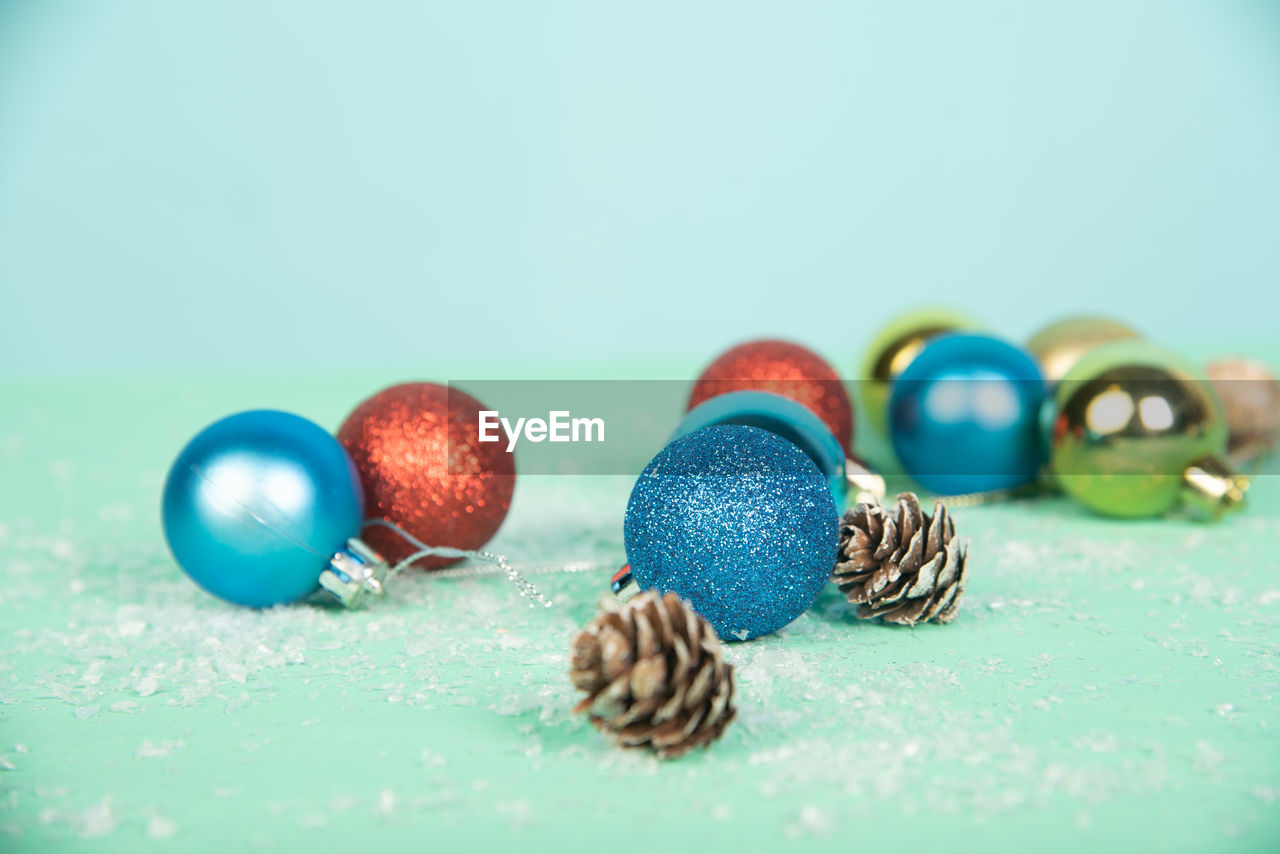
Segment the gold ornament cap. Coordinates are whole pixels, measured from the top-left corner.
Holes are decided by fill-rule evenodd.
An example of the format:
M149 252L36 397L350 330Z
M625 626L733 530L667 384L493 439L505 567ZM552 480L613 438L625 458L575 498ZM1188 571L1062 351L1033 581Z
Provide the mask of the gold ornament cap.
M878 505L884 501L886 494L886 484L884 478L870 467L867 463L855 458L848 458L845 464L845 475L848 486L848 506L852 507L862 503Z
M1250 485L1250 479L1246 476L1234 473L1226 463L1217 457L1207 457L1192 464L1183 472L1182 501L1194 515L1210 521L1215 520L1227 512L1241 507L1245 500L1245 495Z

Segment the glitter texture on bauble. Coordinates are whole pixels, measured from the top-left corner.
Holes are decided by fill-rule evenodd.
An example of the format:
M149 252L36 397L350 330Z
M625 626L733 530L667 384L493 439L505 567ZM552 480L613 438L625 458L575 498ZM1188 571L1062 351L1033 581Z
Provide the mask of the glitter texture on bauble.
M814 462L793 444L763 429L736 425L718 425L703 429L670 443L644 469L631 492L624 525L626 553L638 587L675 592L711 623L722 640L746 640L778 630L807 610L825 586L834 565L838 543L838 514L828 485Z
M493 537L507 514L515 485L515 463L502 442L482 443L478 442L478 412L485 407L467 393L436 383L403 383L380 391L354 408L336 434L356 464L364 489L368 516L388 519L431 546L445 546L469 550L479 549ZM364 539L392 562L407 556L415 549L389 529L373 526L366 528ZM433 570L447 565L455 560L428 556L413 565Z
M852 449L854 426L853 408L844 384L829 363L805 347L787 341L767 339L746 342L724 352L705 369L695 383L686 409L691 409L710 398L733 391L750 390L771 392L801 403L822 419L847 453Z

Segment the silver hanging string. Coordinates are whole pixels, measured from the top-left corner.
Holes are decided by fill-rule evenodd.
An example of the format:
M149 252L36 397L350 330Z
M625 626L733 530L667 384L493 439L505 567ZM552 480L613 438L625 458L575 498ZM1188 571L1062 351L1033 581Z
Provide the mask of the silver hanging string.
M934 497L949 509L964 508L1013 500L1027 495L1026 491L1008 489L963 494L936 496Z
M584 561L570 563L523 566L519 571L524 575L571 574L589 572L614 572L616 568ZM496 565L474 565L431 570L428 577L444 579L499 575L504 571Z
M490 564L493 568L488 574L502 573L517 589L521 598L529 599L531 608L536 602L549 609L553 603L548 599L516 569L510 565L505 556L491 552L459 549L445 546L430 546L389 520L374 518L366 520L365 526L377 525L389 529L415 547L416 551L390 567L388 575L392 577L414 562L424 557L433 556L448 558L461 558ZM471 571L452 570L453 576L482 574L474 568L463 568Z

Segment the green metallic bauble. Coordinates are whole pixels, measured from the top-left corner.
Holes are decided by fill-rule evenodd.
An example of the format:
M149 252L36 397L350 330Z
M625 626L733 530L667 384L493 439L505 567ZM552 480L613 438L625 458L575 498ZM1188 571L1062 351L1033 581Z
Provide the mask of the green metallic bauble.
M932 338L945 333L980 330L981 326L977 321L961 312L941 307L926 307L898 315L887 324L873 340L864 357L859 377L859 393L863 408L874 427L883 435L887 429L887 406L892 382L907 366Z
M1052 385L1058 383L1082 357L1098 346L1116 341L1141 339L1140 334L1125 324L1107 317L1088 315L1077 315L1064 318L1044 327L1028 340L1027 349L1035 356L1047 381Z
M1066 492L1096 512L1116 517L1151 517L1164 514L1185 500L1193 510L1212 517L1241 504L1248 481L1232 473L1219 457L1226 449L1227 429L1222 410L1208 383L1196 377L1195 370L1178 356L1141 341L1122 341L1099 346L1081 358L1062 380L1047 405L1052 407L1044 419L1049 432L1050 465L1057 484Z

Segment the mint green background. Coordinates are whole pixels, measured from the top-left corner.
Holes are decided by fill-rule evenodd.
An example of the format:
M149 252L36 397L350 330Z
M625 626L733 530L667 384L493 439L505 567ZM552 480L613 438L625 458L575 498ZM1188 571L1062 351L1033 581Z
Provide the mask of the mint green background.
M591 569L534 576L557 607L532 613L500 579L401 578L386 603L357 614L300 606L261 613L226 607L190 586L165 553L156 517L160 484L173 454L203 423L256 405L294 410L333 428L360 398L399 378L689 378L722 345L756 334L779 334L810 343L848 371L884 317L911 304L948 300L1015 337L1068 310L1108 310L1199 359L1231 348L1270 358L1280 259L1280 11L1270 2L696 4L581 4L0 2L0 582L0 851L349 851L362 844L451 850L648 851L661 849L1275 851L1280 840L1280 747L1276 740L1280 603L1280 503L1271 476L1258 481L1246 512L1213 527L1175 519L1123 524L1091 517L1064 499L966 509L958 519L973 542L972 585L957 623L905 630L857 622L834 592L783 634L728 650L739 674L740 718L712 750L669 764L614 749L571 711L565 648L623 555L619 537L629 478L523 478L496 547L523 565Z
M925 301L950 301L1016 338L1066 311L1112 310L1161 340L1261 335L1273 329L1280 258L1280 7L1272 0L1140 0L796 3L402 2L0 0L0 306L11 321L0 339L0 371L72 373L112 368L401 369L439 378L474 377L479 361L504 370L517 353L570 368L585 359L632 363L639 352L697 362L730 342L761 334L791 336L836 356L864 343L892 312Z

